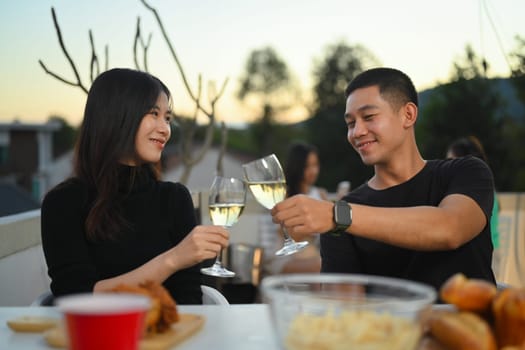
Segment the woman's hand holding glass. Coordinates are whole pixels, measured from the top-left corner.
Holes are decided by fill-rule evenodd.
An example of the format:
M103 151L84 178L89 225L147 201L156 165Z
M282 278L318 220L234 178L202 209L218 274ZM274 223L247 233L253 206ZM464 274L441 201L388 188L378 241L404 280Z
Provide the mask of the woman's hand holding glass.
M175 271L186 268L215 257L220 250L228 245L229 238L229 234L227 230L221 226L203 225L199 225L194 228L180 243L171 250L171 254L169 254L169 263Z
M235 178L216 176L210 189L209 198L209 206L210 216L213 223L224 227L230 227L237 222L239 217L244 209L246 197L246 187L243 181ZM201 272L208 275L220 277L234 277L235 273L223 267L221 261L221 255L222 249L220 249L216 255L215 263L210 267L201 269Z

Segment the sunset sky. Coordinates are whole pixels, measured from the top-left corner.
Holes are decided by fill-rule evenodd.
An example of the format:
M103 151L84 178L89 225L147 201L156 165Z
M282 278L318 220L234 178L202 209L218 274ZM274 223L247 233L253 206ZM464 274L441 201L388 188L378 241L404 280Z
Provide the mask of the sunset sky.
M361 44L370 50L383 65L401 69L411 76L417 88L421 90L448 79L454 59L463 56L465 46L470 43L476 52L485 55L491 67L490 76L508 76L509 69L499 45L508 53L516 47L515 35L525 36L525 0L447 0L435 1L415 0L325 1L275 0L256 1L248 0L148 0L160 13L173 44L186 71L189 82L196 90L197 76L201 72L205 81L214 80L219 86L227 76L230 80L224 97L220 102L217 110L219 119L232 123L249 121L254 115L253 110L243 107L235 98L239 79L250 51L268 45L273 46L285 61L302 87L306 100L311 85L313 62L323 56L327 45L343 40L352 45ZM174 108L176 113L189 113L192 109L175 66L153 16L139 0L93 0L89 1L59 0L3 0L0 4L0 123L16 119L26 122L43 122L51 115L60 115L77 126L81 119L86 96L80 89L68 86L45 74L37 62L41 58L51 70L69 79L74 80L73 72L60 49L51 16L51 6L55 8L67 48L78 68L85 84L89 86L89 68L90 50L88 30L92 28L98 56L102 59L104 45L109 45L109 67L133 67L132 47L137 17L141 17L143 33L153 33L149 57L150 72L165 82L174 93ZM287 116L287 122L304 118L304 111L298 107ZM488 9L500 39L499 43L483 6L483 2Z

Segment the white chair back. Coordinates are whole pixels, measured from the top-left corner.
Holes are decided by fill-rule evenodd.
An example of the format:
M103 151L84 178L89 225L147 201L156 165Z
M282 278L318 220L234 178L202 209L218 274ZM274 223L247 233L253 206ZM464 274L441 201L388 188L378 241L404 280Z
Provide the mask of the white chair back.
M229 303L227 299L216 289L209 286L203 285L201 285L202 295L203 293L202 298L203 304L207 305L211 304L220 305L229 305Z
M51 291L45 291L36 298L36 299L29 305L33 307L38 306L52 306L54 302L54 297Z

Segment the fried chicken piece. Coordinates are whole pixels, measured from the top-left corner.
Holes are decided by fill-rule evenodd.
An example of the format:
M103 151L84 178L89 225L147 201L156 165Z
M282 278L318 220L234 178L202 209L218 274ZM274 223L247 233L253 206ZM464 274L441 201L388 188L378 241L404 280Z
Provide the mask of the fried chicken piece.
M121 284L111 290L110 292L140 294L149 297L151 301L151 306L147 313L145 322L147 331L148 334L162 333L171 327L171 324L177 322L179 319L175 301L173 299L169 293L161 284L151 281L147 281L135 286Z
M150 299L151 305L149 309L146 314L145 326L148 333L149 332L156 329L156 325L158 321L161 316L161 306L160 301L152 296L148 289L140 286L134 286L123 284L121 284L116 287L110 290L111 292L122 293L127 293L144 295Z
M140 284L141 287L147 289L153 298L159 301L161 310L159 319L156 325L158 332L163 332L169 328L170 328L171 324L177 322L179 318L175 302L167 290L160 284L151 281L147 281Z
M484 280L478 279L469 279L461 273L457 273L448 279L443 285L440 290L440 296L443 301L455 305L459 310L476 312L482 314L489 312L493 298L496 296L497 292L496 286Z

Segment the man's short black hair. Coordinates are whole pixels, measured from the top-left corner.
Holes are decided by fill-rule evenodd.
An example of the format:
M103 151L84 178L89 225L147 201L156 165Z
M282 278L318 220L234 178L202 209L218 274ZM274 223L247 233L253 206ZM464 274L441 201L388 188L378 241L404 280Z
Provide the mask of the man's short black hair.
M345 97L348 98L351 93L357 89L373 86L378 86L381 96L391 104L391 106L397 109L409 102L414 103L417 107L418 103L418 96L415 88L410 78L404 73L398 70L390 68L375 68L365 71L356 76L348 85L345 90Z

